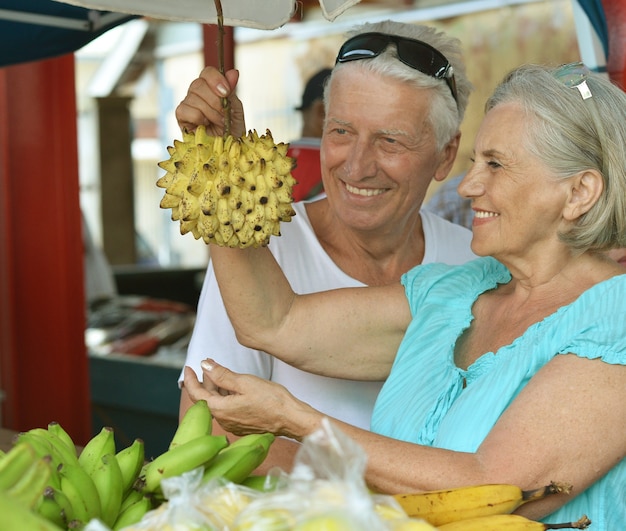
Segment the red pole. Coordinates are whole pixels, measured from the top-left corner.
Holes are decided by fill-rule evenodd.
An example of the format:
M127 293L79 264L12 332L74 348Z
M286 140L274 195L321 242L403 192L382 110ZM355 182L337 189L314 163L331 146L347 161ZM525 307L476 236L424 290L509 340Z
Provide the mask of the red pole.
M19 432L57 420L75 439L78 444L84 444L91 436L91 412L88 361L84 340L85 308L82 235L79 194L74 55L0 68L0 297L0 385L5 395L2 407L2 426Z
M213 66L219 69L219 50L218 45L219 37L219 29L217 25L212 25L202 24L203 34L203 51L205 66ZM224 68L226 72L234 67L234 27L224 26Z
M607 63L607 69L610 79L622 88L626 90L626 3L622 0L602 0L603 7L607 24L609 48Z

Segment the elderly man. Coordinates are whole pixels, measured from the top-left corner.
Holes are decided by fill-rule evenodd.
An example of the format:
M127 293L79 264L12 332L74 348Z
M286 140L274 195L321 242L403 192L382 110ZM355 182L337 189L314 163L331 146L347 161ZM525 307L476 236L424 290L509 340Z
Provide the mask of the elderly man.
M340 71L332 72L325 94L326 117L321 146L321 168L326 197L315 202L294 204L296 215L290 223L281 224L282 236L271 239L270 248L297 293L308 293L341 287L378 286L398 281L401 275L417 264L436 262L461 264L475 257L470 249L471 231L420 209L430 182L446 179L457 153L460 136L459 128L472 86L466 77L458 41L430 27L386 21L356 27L341 49L336 61L343 63ZM330 416L369 430L372 408L383 382L363 382L318 376L294 368L262 352L248 349L238 343L224 307L210 263L198 306L197 320L186 361L201 376L200 360L210 357L235 371L254 374L283 385L297 397ZM203 123L210 134L223 135L223 110L220 99L228 96L231 106L231 132L240 135L246 131L242 104L235 94L239 72L232 70L223 74L209 66L192 82L187 95L175 112L180 127L190 130ZM260 472L276 465L289 471L297 446L295 442L277 438ZM357 65L374 56L384 56L386 68L370 76ZM191 404L180 375L182 415Z

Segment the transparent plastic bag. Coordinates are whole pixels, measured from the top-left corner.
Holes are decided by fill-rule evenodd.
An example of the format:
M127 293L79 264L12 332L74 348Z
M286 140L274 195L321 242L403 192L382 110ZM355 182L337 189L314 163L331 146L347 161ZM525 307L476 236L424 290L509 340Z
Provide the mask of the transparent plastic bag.
M161 485L166 501L157 508L147 513L138 524L122 529L126 531L230 531L235 517L254 499L259 496L258 492L243 486L228 482L220 479L202 483L204 469L201 467L177 476L162 480Z
M306 438L297 454L292 472L283 482L282 486L252 502L242 511L235 521L233 531L355 531L361 529L371 531L385 531L389 528L376 512L373 498L366 485L364 478L367 456L361 447L330 423L328 419L324 419L321 428Z

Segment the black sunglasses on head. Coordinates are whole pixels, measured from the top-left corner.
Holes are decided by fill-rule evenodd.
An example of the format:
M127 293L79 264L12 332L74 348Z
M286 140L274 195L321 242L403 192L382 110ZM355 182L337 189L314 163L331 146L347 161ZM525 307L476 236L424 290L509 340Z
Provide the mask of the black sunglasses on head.
M358 35L347 40L341 47L335 62L340 63L377 57L392 43L396 46L398 59L403 63L412 68L432 77L445 80L450 89L453 97L458 103L456 85L452 66L448 61L438 50L428 44L418 40L375 32Z

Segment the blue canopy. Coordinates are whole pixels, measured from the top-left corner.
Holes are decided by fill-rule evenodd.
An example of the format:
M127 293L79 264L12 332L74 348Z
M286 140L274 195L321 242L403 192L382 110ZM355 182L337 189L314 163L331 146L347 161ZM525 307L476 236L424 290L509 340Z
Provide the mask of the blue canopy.
M604 49L605 56L608 57L609 53L608 32L604 9L601 0L577 0L588 18L590 23L597 35Z
M94 10L75 6L50 0L0 0L0 67L20 63L54 57L74 52L111 28L138 17L133 15Z

